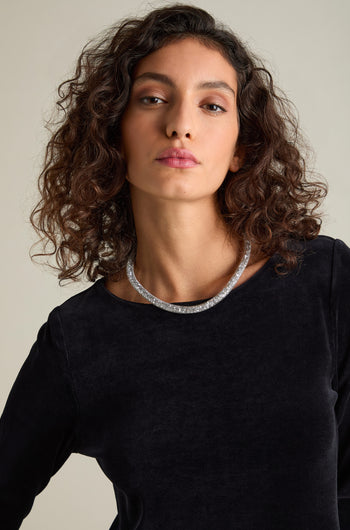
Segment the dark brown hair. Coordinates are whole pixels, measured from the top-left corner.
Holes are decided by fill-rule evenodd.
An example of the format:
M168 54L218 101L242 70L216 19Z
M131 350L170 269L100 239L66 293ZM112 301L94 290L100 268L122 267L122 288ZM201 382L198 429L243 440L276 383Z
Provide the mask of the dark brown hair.
M327 191L326 184L306 178L306 154L291 104L274 86L270 73L229 28L215 21L212 16L201 8L180 4L153 10L143 18L123 20L86 45L78 60L74 76L59 86L57 108L63 119L50 122L55 128L46 148L44 164L38 184L42 198L31 213L30 220L43 244L43 252L33 256L55 256L60 281L67 279L76 280L83 272L91 282L99 276L111 277L123 269L130 254L135 254L137 242L125 165L120 150L121 143L120 122L129 98L134 68L140 59L172 41L192 36L208 46L217 48L236 70L238 78L237 102L240 124L240 130L237 144L244 157L243 166L235 174L229 171L217 192L219 210L231 234L248 239L267 256L279 253L279 272L287 272L297 265L301 252L293 242L316 238L320 229L321 219L315 212Z

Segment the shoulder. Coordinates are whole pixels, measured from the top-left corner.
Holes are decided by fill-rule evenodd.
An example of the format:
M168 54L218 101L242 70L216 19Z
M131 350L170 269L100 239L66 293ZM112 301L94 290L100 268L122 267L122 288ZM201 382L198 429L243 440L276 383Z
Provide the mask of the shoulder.
M349 259L350 253L349 247L341 240L325 235L321 235L312 240L300 241L291 244L296 244L302 252L301 266L300 269L305 271L312 270L315 274L319 273L324 274L333 274L333 269L338 260L339 256Z
M326 302L333 293L339 290L341 283L350 282L350 248L341 240L326 235L322 235L312 240L289 240L290 248L295 248L298 252L300 257L298 265L291 271L285 275L278 276L276 272L276 281L272 281L276 288L290 289L299 293L299 296L305 295L309 299L322 299ZM280 256L277 253L272 260L272 264L279 263Z
M56 344L56 348L63 350L72 370L95 358L97 349L101 347L112 336L117 336L125 321L122 314L121 307L105 289L102 283L105 279L101 278L85 289L69 298L61 304L53 308L48 317L46 325L52 341ZM129 319L129 313L124 318Z
M310 258L317 255L318 259L322 256L324 260L332 259L332 257L337 239L330 236L324 235L320 235L314 239L310 240L306 240L302 242L298 242L302 247L303 253L306 258Z
M60 327L63 332L69 332L78 338L81 330L86 328L99 320L111 310L109 309L114 307L102 285L103 277L84 289L80 292L70 297L61 304L53 308L49 315L49 322L55 323L56 327Z
M80 292L68 298L62 303L54 308L60 315L68 318L73 314L81 313L85 313L95 309L98 303L100 291L99 287L100 279L94 283Z

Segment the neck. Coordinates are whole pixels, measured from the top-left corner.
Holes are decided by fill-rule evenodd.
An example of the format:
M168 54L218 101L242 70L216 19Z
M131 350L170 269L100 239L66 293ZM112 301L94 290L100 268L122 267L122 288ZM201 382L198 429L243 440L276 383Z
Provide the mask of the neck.
M148 201L143 197L139 204L136 198L132 199L137 240L137 250L134 266L135 276L144 287L160 299L171 303L197 300L212 297L222 289L232 275L242 256L243 249L237 238L229 238L227 230L212 199L185 202L165 201Z

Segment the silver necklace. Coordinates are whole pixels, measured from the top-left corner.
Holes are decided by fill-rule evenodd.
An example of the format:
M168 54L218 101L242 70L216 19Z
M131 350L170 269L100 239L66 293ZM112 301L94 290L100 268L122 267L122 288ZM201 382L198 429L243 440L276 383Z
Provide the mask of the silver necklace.
M197 313L209 309L218 303L228 295L241 276L247 265L249 260L251 249L251 244L247 239L245 242L244 255L234 274L226 285L218 294L206 301L198 305L186 306L169 303L162 300L153 295L147 290L142 285L136 278L134 272L134 264L132 258L130 257L127 262L126 269L128 280L137 292L154 305L166 311L177 313Z

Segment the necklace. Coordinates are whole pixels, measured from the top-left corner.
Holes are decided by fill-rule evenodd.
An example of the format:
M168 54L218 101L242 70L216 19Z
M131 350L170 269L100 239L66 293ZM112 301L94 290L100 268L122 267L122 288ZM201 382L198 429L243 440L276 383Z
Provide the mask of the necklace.
M130 257L127 262L126 269L128 280L137 292L154 305L164 310L176 313L197 313L209 309L218 303L228 295L241 276L247 265L249 260L251 249L251 244L247 239L245 242L244 254L242 259L235 272L226 285L218 294L206 301L200 304L189 306L185 306L169 303L162 300L153 295L147 290L142 285L136 278L134 272L134 264L132 258Z

